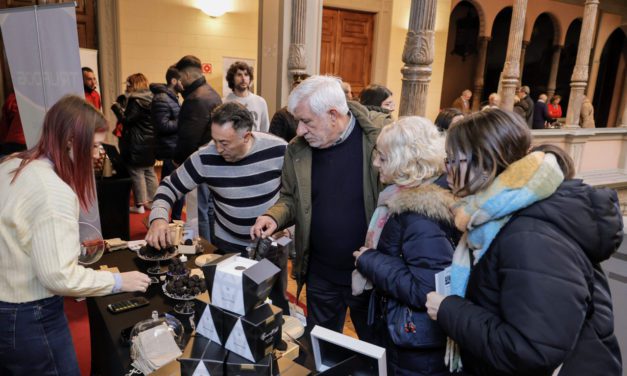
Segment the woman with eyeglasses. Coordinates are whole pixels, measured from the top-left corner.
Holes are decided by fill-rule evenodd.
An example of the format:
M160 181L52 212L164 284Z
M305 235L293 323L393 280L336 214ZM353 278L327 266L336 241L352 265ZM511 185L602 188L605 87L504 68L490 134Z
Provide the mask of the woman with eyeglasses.
M373 283L376 297L371 300L369 317L377 316L375 329L382 344L388 350L387 356L391 375L449 375L444 363L446 338L437 325L428 318L425 307L426 293L434 289L436 274L451 264L453 252L454 225L449 207L453 202L453 195L435 182L442 172L444 156L444 139L430 120L419 117L405 117L395 123L385 126L378 137L373 160L374 165L379 171L381 183L390 184L379 196L377 208L371 220L366 239L366 246L355 252L357 270Z
M595 189L572 177L572 164L566 155L545 147L529 153L531 134L523 119L513 113L496 109L471 115L449 129L446 143L449 171L449 182L455 194L461 198L453 207L456 225L464 234L455 252L451 269L451 296L445 297L435 292L428 293L426 304L430 317L438 322L450 339L447 348L447 361L452 370L462 369L473 375L593 375L617 376L621 374L621 360L617 340L613 332L613 315L608 283L599 264L614 254L622 239L622 220L616 193L608 189Z
M105 137L107 123L102 113L82 98L75 96L65 96L51 107L45 116L40 141L32 148L0 160L0 322L0 375L81 375L64 311L63 296L83 297L104 295L117 292L145 291L150 283L149 276L139 272L114 273L86 268L77 263L80 251L78 218L80 209L87 210L95 200L95 192L92 159L98 152L98 147Z

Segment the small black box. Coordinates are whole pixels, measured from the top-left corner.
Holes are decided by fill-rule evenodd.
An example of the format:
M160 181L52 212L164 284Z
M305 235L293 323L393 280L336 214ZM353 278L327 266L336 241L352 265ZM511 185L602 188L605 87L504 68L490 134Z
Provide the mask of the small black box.
M270 354L281 341L282 317L282 310L278 307L269 304L265 304L242 316L238 315L211 305L209 306L213 322L221 342L226 349L239 355L247 359L252 362L256 362Z

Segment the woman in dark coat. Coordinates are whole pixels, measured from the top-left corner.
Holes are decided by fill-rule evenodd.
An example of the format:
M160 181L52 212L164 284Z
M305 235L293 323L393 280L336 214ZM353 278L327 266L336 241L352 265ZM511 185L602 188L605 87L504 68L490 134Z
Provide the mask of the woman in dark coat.
M576 179L569 179L571 168L552 152L536 151L528 153L531 140L530 131L521 118L509 112L493 110L471 115L449 130L447 141L449 180L454 192L463 198L454 205L455 223L465 233L456 249L451 270L451 295L446 298L434 292L428 294L427 304L429 315L438 322L451 339L448 359L455 370L461 368L473 375L555 375L620 376L622 367L619 348L613 329L612 307L608 283L599 264L616 251L622 239L622 219L616 193L608 189L595 189Z
M123 125L122 136L120 140L121 155L127 166L131 179L135 203L135 207L131 207L130 211L136 213L144 213L145 207L149 205L156 191L158 183L154 169L155 157L155 133L151 115L151 103L153 96L149 89L147 78L141 72L128 76L126 84L129 95L126 107L120 114L120 121Z
M417 117L407 117L383 128L377 142L377 149L373 163L379 170L382 183L390 184L380 195L378 207L371 221L365 246L355 253L357 270L374 284L376 297L371 302L371 313L376 314L378 323L394 322L393 316L385 317L392 312L391 305L403 305L402 312L412 311L411 317L397 325L407 325L417 339L413 346L401 346L393 341L386 324L375 327L382 346L386 347L390 373L394 375L449 375L444 363L445 336L436 323L429 320L425 309L426 294L434 289L436 274L451 264L453 252L453 217L448 207L454 202L450 192L434 183L443 168L444 151L443 138L433 124L428 119Z

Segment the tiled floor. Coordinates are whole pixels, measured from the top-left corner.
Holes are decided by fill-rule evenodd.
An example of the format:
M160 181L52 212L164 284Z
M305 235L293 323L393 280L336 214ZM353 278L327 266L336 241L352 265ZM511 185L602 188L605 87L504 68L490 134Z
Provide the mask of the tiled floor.
M344 334L352 337L357 338L357 335L355 331L354 327L350 318L350 315L347 311L347 316L343 332ZM296 296L297 284L295 280L290 277L288 277L288 287L287 289L288 293L295 297ZM306 305L306 293L305 288L303 288L299 301L302 305ZM291 259L288 263L288 276L292 274L291 273L292 265Z

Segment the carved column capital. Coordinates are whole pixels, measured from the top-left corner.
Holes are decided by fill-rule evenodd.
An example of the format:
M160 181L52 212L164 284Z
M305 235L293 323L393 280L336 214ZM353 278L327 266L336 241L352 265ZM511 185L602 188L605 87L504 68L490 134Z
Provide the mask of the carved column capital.
M402 61L407 64L424 65L432 64L434 52L434 31L424 30L415 31L409 30L407 34L402 57Z

